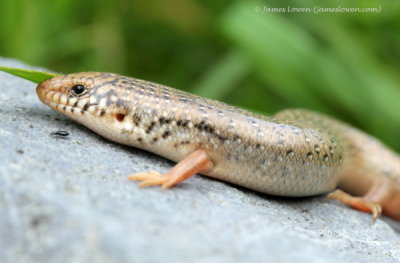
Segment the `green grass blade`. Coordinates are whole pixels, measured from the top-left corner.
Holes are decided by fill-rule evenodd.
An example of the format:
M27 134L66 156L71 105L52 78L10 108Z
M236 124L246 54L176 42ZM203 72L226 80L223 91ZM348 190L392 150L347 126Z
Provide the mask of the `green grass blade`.
M2 71L31 81L35 83L39 83L47 79L57 76L59 76L59 74L31 70L14 68L8 67L0 66L0 71Z

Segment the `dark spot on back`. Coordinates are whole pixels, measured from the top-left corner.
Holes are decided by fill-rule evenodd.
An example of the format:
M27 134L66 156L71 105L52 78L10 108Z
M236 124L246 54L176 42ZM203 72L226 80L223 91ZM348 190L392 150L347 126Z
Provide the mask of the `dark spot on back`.
M214 133L214 129L211 125L207 124L204 125L204 130L210 133Z
M101 110L100 115L100 117L103 117L105 115L106 111L105 110Z
M153 120L147 128L146 131L147 135L148 134L151 132L155 125L155 123Z
M165 124L169 124L171 121L171 119L166 118L162 117L158 119L160 120L159 121L161 125Z
M167 130L168 131L166 131L162 134L162 138L164 138L164 139L168 137L169 135L170 137L171 132Z
M214 129L211 125L206 123L205 121L201 121L201 122L194 124L194 127L200 130L205 131L209 133L214 133Z
M138 126L141 120L141 117L139 115L135 114L132 116L132 119L135 125Z
M181 126L185 128L186 128L189 122L188 120L179 120L176 122L177 126Z
M121 84L129 85L133 85L133 83L129 81L125 80L120 81L123 83Z
M221 136L216 137L223 142L225 142L228 138L225 136L223 136L219 135Z
M189 121L188 120L184 120L182 123L182 127L185 127L185 129L188 125Z
M149 86L151 85L143 86L142 85L140 86L144 88L148 91L151 92L155 92L155 89L153 87L155 86L151 87Z

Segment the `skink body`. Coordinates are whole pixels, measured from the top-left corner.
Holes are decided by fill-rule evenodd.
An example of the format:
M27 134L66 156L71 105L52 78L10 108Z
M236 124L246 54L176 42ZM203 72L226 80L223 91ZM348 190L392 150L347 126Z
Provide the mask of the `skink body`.
M140 148L160 155L176 162L181 162L194 152L201 150L203 163L196 161L191 168L177 168L173 175L182 174L184 169L187 178L190 173L200 172L205 175L236 184L264 193L285 196L307 196L326 193L338 187L353 195L365 196L359 199L340 194L334 198L369 212L383 207L384 213L400 221L400 157L375 139L356 129L326 116L304 110L286 110L277 114L272 118L259 115L216 101L204 98L161 85L150 82L109 73L84 72L55 77L38 84L37 93L41 101L112 141ZM370 203L379 206L371 209Z

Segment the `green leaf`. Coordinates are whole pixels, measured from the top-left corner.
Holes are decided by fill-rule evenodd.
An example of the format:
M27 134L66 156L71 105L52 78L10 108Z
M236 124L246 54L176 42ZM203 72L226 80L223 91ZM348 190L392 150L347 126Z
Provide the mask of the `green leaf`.
M31 81L35 83L39 83L43 81L59 75L54 73L44 72L32 70L14 68L8 67L0 66L0 71L2 71Z

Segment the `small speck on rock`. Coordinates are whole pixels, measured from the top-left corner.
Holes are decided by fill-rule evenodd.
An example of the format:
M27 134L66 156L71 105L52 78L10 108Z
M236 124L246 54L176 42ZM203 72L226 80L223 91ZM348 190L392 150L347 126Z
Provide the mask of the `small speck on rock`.
M65 139L69 136L69 132L61 130L57 131L55 131L50 133L50 135L56 138L61 138Z

